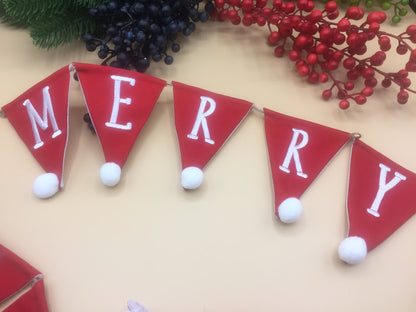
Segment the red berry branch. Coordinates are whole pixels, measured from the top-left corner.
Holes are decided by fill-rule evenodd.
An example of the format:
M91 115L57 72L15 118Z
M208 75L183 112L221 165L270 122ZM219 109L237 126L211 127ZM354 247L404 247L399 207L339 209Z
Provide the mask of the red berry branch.
M268 39L268 44L275 47L274 53L277 57L281 57L288 52L289 59L294 62L299 75L306 78L311 83L331 83L330 87L321 92L323 99L328 100L335 95L340 101L338 106L342 109L347 109L352 101L360 105L365 103L368 97L372 95L377 84L381 79L381 87L388 88L393 84L398 85L397 102L404 105L409 99L409 92L416 94L416 90L410 89L411 82L408 76L408 72L416 72L416 50L409 45L416 42L416 25L411 25L402 34L396 35L381 30L380 26L386 19L386 14L382 11L369 13L364 22L359 23L365 16L363 9L356 7L349 7L344 16L340 18L337 3L333 1L326 2L324 10L315 9L314 1L306 0L300 0L296 2L282 2L282 0L274 0L271 8L267 6L268 0L215 0L215 9L210 16L223 21L228 19L235 25L242 24L246 26L256 25L261 26L267 25L270 32ZM386 52L390 50L394 44L397 55L408 56L405 68L395 72L384 72L381 67L387 58ZM379 50L372 54L367 47L368 43L373 40L377 42ZM346 72L344 80L340 81L338 71L343 68Z

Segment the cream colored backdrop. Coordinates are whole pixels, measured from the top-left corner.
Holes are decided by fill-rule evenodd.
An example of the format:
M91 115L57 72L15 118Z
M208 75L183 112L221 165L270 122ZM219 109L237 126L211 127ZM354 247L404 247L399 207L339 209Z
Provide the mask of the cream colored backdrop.
M338 260L337 248L347 231L345 204L348 168L349 148L344 149L302 198L304 213L296 225L283 225L274 218L272 186L261 113L252 112L230 140L205 169L205 180L201 188L193 192L184 192L180 185L180 158L174 126L172 87L165 88L149 120L134 147L123 171L121 183L114 189L105 188L99 180L98 171L104 160L97 137L91 133L81 119L86 110L77 82L73 81L70 106L70 132L64 176L65 188L52 199L39 200L31 192L33 180L43 172L6 119L0 119L0 154L1 168L0 191L0 242L44 273L47 298L51 312L121 312L126 310L126 301L131 298L143 303L151 312L294 311L345 312L349 311L408 312L416 310L416 218L412 219L357 266L346 266ZM365 105L341 112L336 100L324 101L319 97L325 86L312 86L298 76L287 57L280 59L273 57L273 48L267 46L265 29L236 27L228 23L210 23L198 26L195 34L182 40L182 49L171 66L153 64L147 73L169 81L175 80L212 91L244 99L280 112L350 132L361 132L363 141L410 170L416 171L416 150L414 142L416 113L415 96L404 106L397 105L395 92L377 91ZM3 44L0 54L0 104L4 105L56 70L72 61L98 63L95 53L87 53L82 43L47 51L34 47L27 32L0 25L0 36ZM387 26L388 30L398 33L416 19L409 17L397 27ZM396 70L398 58L394 58L389 65Z

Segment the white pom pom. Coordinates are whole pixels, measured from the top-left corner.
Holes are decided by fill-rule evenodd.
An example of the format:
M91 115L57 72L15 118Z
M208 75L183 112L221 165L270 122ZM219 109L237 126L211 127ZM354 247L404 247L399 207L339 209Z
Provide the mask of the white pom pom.
M353 236L352 237L348 237L342 241L338 248L338 252L340 259L349 264L357 264L364 260L367 254L367 246L365 241L362 237Z
M201 184L203 180L204 176L204 174L202 170L196 167L186 167L182 172L181 176L182 184L183 188L188 189L194 189L198 188Z
M100 171L100 178L104 185L111 187L117 185L120 180L121 174L121 170L120 166L113 162L108 162L101 166Z
M57 175L53 173L46 173L37 177L34 182L33 187L33 191L35 195L39 198L45 199L50 197L57 193L59 190L59 181Z
M292 223L298 220L301 214L303 209L302 204L299 199L292 197L285 199L279 206L278 209L278 216L280 220L284 223Z

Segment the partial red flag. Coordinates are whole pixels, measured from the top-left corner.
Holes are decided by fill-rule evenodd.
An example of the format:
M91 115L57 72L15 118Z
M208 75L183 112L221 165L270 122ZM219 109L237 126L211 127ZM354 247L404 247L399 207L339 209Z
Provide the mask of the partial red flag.
M33 312L48 312L44 291L44 287L41 273L29 264L8 249L1 245L0 246L0 303L2 303L16 295L17 296L27 288L29 288L26 293L16 299L5 311L10 312L24 311Z
M21 290L33 280L37 276L41 273L26 262L4 246L0 245L0 303L14 294Z
M40 279L29 289L15 301L2 312L49 312L48 308L45 295L43 279Z
M65 66L31 88L10 103L2 107L2 109L20 137L29 149L32 154L46 172L37 178L33 186L33 190L36 196L40 198L47 198L55 194L59 189L63 187L63 174L64 160L68 136L68 114L70 79L70 66Z
M353 145L351 153L347 202L348 219L349 227L347 238L343 240L338 249L340 258L351 265L361 262L366 256L367 252L375 248L406 222L416 211L416 201L414 194L416 187L416 174L399 165L361 141L357 139Z
M251 102L215 93L202 89L176 82L172 82L173 86L174 100L175 123L181 155L182 165L182 186L186 189L195 189L202 183L203 177L203 169L206 165L225 143L245 118L249 112L253 105Z
M101 181L108 186L114 186L119 182L122 169L125 163L133 145L149 117L161 92L166 85L165 81L151 76L127 70L104 66L78 63L74 63L89 113L103 150L106 162L100 169Z
M281 114L268 109L264 109L265 117L265 131L267 143L272 176L275 200L275 212L281 221L287 223L295 222L299 218L303 208L299 199L301 196L328 164L345 145L350 139L351 135L345 132L304 120Z

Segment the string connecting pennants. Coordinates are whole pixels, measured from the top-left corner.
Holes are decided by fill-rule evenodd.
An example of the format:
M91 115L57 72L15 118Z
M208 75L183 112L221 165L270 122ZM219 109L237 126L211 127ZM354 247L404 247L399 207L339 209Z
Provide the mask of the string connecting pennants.
M416 212L416 204L412 194L416 186L416 175L384 156L361 141L360 136L289 116L264 108L264 125L273 185L275 214L283 223L293 223L300 217L303 207L300 199L303 194L336 155L347 145L351 143L347 199L348 235L339 245L338 254L343 261L354 265L364 260L368 252L375 248L392 234ZM63 188L63 178L65 151L68 138L68 108L71 70L75 68L85 101L104 154L105 162L100 169L100 178L105 186L114 187L120 181L122 169L137 138L147 121L163 89L167 85L166 81L147 75L131 71L98 65L75 63L62 68L34 86L10 103L2 107L4 113L32 154L46 172L34 180L33 192L38 198L49 198ZM219 94L178 82L172 82L175 125L182 164L181 183L185 190L197 189L204 180L204 168L237 129L254 106L251 102Z

